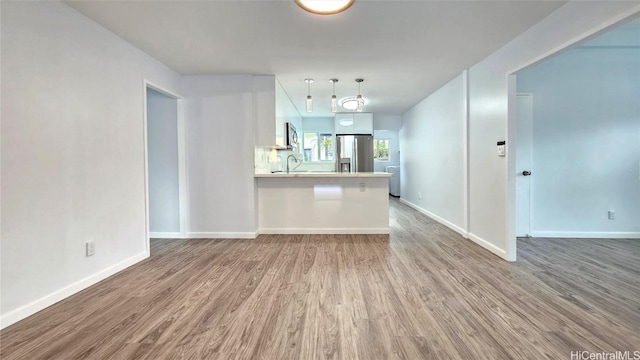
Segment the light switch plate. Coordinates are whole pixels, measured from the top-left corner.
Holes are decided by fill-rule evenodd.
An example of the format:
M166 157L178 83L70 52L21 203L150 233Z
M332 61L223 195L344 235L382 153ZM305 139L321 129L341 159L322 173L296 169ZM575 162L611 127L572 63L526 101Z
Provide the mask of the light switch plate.
M95 254L95 245L94 241L87 241L86 244L86 255L87 257L92 256Z
M498 145L497 148L497 155L503 157L505 156L505 145Z

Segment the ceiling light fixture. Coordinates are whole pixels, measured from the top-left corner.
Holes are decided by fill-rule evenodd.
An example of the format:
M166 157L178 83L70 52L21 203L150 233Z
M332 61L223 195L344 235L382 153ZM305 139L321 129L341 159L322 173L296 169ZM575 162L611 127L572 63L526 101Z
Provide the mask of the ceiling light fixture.
M314 14L323 15L330 15L339 13L344 11L348 9L356 0L295 0L295 3L304 10Z
M312 97L310 94L310 84L314 82L314 80L310 78L308 78L304 80L308 85L308 95L306 99L306 111L310 113L311 112L313 111L313 102Z
M356 112L362 112L364 107L364 99L363 101L361 94L360 87L361 83L365 80L360 78L355 80L358 84L358 94L356 98L357 102Z
M335 94L335 83L339 81L339 80L334 78L329 80L332 83L333 87L333 94L331 98L331 111L334 113L336 113L338 104L336 95Z
M358 106L358 101L356 97L350 97L346 98L341 101L341 105L344 109L352 111L356 110Z

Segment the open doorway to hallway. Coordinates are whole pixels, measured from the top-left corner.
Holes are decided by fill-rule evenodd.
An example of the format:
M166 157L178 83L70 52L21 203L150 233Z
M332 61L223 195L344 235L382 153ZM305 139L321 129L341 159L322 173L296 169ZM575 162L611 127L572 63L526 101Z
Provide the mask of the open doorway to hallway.
M186 216L185 211L185 197L184 140L184 125L182 119L182 99L177 95L165 91L158 87L145 83L146 130L147 182L147 215L149 238L179 238L184 237Z
M517 72L516 185L516 235L520 237L547 238L640 239L640 101L640 18L621 25L550 58Z

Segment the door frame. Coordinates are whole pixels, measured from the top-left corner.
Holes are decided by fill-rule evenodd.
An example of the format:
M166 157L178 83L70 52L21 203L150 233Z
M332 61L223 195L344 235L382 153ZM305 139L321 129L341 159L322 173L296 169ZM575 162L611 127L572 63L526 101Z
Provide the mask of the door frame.
M172 92L146 79L143 79L143 131L144 153L144 180L145 202L145 227L146 249L148 256L150 253L150 236L151 234L149 220L149 191L148 150L147 127L148 122L147 115L147 89L152 89L177 100L177 113L176 120L177 130L178 164L178 183L179 211L179 234L178 238L186 238L188 219L188 204L187 181L186 156L186 130L184 112L184 98L180 95ZM165 236L168 238L177 238L174 236Z
M533 124L534 120L533 115L533 105L534 97L533 93L529 92L516 92L516 101L519 96L526 96L531 99L532 113L532 117L531 121L532 123L531 142L531 146L529 150L530 158L529 165L529 169L535 176L535 171L533 161ZM534 196L533 197L534 190L533 192L534 186L533 185L534 181L534 177L529 177L529 227L527 235L530 236L531 232L533 215L533 208L531 205L531 200ZM517 208L517 184L518 170L516 166L516 215L516 230L517 228L517 221L518 217ZM514 160L517 166L517 146L514 146L515 156ZM515 121L515 127L516 133L518 126L518 120L516 116ZM516 104L516 112L517 110L517 102ZM516 232L516 238L517 236L517 230Z
M620 24L640 16L640 6L625 12L618 16L596 26L590 30L534 58L529 60L507 72L506 74L507 86L507 129L506 152L507 163L506 180L506 192L507 196L506 203L506 225L505 229L507 242L506 247L506 261L516 261L517 256L516 219L516 188L515 184L516 174L516 168L515 157L510 154L515 154L516 132L516 119L517 91L516 80L518 72L558 54L570 48L579 43L599 35Z

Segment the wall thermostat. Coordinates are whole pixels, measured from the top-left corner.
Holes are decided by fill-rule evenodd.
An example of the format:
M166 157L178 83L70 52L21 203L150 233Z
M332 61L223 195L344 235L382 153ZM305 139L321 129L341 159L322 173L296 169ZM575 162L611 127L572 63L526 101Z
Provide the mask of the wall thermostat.
M504 141L498 141L497 144L497 155L501 157L504 157L506 152L505 147L506 142Z

